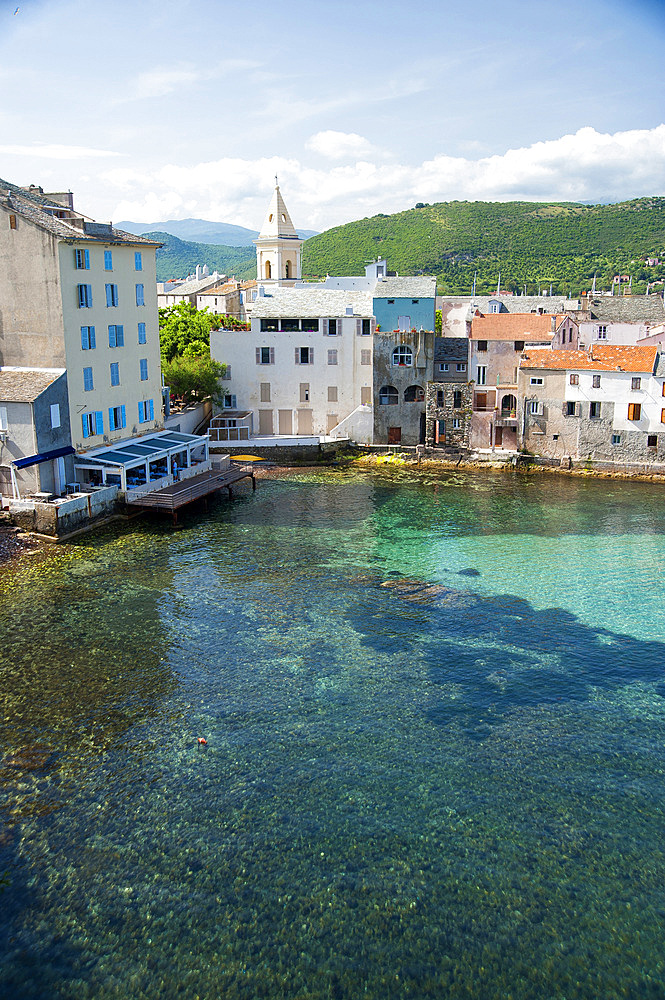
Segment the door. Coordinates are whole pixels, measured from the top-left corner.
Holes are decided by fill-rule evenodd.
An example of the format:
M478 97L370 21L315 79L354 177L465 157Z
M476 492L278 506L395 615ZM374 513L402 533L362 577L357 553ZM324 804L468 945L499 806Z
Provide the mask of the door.
M327 433L329 434L337 425L339 421L337 414L332 414L328 413L327 416Z
M273 435L273 411L266 409L259 409L259 435Z
M292 410L280 410L278 412L278 417L279 435L291 435L293 432L293 417Z
M446 423L444 419L437 419L435 422L435 443L438 444L445 445L446 437Z
M55 487L54 492L59 495L63 493L65 488L65 464L64 457L61 456L54 460L53 465Z
M401 443L401 427L388 427L388 445L396 445Z
M297 413L298 415L298 434L311 435L313 432L313 409L298 409Z
M495 427L494 432L494 446L499 448L503 446L503 427Z
M372 400L372 388L368 386L362 386L361 389L361 404L371 404Z

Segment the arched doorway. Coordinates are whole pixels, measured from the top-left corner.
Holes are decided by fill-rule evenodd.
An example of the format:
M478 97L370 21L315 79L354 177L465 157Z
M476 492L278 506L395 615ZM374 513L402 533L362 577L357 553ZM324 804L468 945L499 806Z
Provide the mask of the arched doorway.
M285 266L285 278L288 279L291 277L291 265L290 261L286 261Z
M501 416L516 416L517 405L517 401L515 396L511 394L506 394L501 401Z
M265 263L265 275L266 279L271 279L271 264L269 260L268 259Z

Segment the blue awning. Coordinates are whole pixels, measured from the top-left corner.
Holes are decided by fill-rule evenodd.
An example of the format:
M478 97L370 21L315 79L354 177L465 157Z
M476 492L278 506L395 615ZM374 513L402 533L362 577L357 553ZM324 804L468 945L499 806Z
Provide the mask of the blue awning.
M15 460L12 464L17 468L23 468L75 453L75 449L71 446L67 446L61 448Z

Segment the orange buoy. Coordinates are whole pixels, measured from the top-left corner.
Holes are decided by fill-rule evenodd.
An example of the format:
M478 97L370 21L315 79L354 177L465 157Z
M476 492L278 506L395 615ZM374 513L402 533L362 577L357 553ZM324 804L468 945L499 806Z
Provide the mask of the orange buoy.
M199 745L207 745L207 740L203 737L198 737L197 741Z

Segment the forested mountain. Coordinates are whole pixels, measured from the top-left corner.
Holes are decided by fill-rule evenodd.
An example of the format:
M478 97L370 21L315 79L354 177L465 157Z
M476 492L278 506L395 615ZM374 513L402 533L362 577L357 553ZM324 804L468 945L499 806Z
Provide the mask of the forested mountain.
M486 293L496 290L500 272L502 290L535 292L552 286L555 292L576 295L591 287L595 273L597 289L609 288L615 275L632 275L632 292L645 292L647 282L660 282L654 287L662 293L665 265L645 266L646 257L665 259L665 198L649 197L618 204L588 205L574 203L488 202L450 202L422 206L393 215L379 215L336 227L306 241L303 250L303 275L311 276L362 274L365 264L381 255L388 260L389 267L403 274L436 274L440 293L469 295L477 272L477 291Z
M256 251L254 246L246 247L233 247L183 241L167 233L161 232L147 232L140 234L164 244L156 253L157 281L164 281L176 277L184 277L193 272L198 264L202 265L207 264L211 272L216 270L222 273L242 279L254 278L256 274Z

